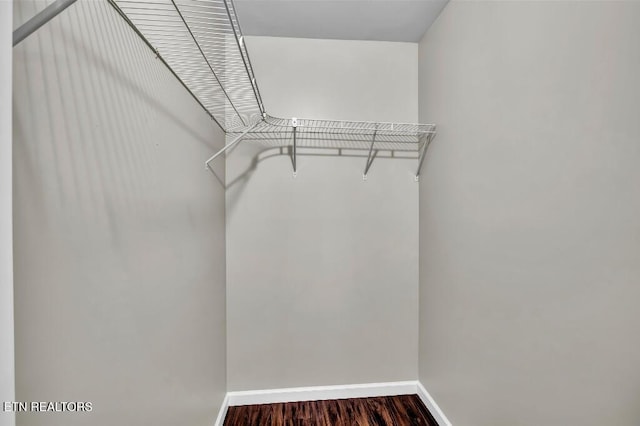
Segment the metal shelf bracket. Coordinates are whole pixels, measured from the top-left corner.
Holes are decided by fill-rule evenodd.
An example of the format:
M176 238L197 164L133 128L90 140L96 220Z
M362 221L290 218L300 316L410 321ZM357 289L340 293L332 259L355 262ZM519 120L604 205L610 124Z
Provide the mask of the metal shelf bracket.
M378 151L376 149L375 153L373 149L375 143L377 132L378 130L376 125L376 129L374 131L371 143L369 150L366 164L365 169L363 175L363 180L367 180L367 174L372 164L372 163L376 156Z
M291 120L292 132L293 136L292 155L293 173L293 177L297 177L297 166L296 162L297 160L297 152L296 154L297 146L297 131L298 121L296 117L293 117Z
M420 151L419 158L418 167L415 176L415 181L419 181L420 172L425 158L425 155L429 146L434 139L435 133L428 133L422 138L425 138Z

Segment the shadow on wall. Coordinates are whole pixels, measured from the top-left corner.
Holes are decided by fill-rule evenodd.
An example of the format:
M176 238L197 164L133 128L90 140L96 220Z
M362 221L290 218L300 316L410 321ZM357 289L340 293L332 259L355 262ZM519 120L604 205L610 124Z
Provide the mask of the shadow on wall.
M212 424L225 389L224 190L199 165L224 143L224 134L108 3L89 1L77 2L14 48L13 118L15 298L16 334L16 397L22 400L74 400L95 402L93 412L85 414L60 413L53 417L21 412L19 421L35 426L131 424ZM15 23L29 18L44 6L44 2L15 2Z
M180 128L189 141L197 141L210 152L218 149L213 139L203 132L198 132L193 124L178 115L164 99L167 95L158 91L167 79L173 79L162 65L157 66L149 59L153 54L123 22L105 1L90 8L79 3L71 7L49 25L50 38L36 32L14 49L15 63L25 64L26 94L18 95L28 97L28 110L22 115L37 116L37 104L46 104L47 118L38 125L46 128L47 138L39 138L41 143L48 139L51 145L37 147L51 152L56 160L65 156L60 150L65 143L71 144L70 153L87 170L55 170L61 188L71 188L64 184L65 174L72 173L73 188L80 186L80 175L93 169L96 178L89 180L99 187L104 187L104 181L118 181L117 177L125 170L139 177L150 173L149 169L158 166L153 160L154 154L151 150L158 146L156 132L148 132L148 126L161 128L161 122L166 121ZM16 15L23 15L22 20L35 14L41 2L17 8ZM142 188L121 188L128 196ZM62 193L66 197L76 197L80 194ZM136 178L129 183L135 185L142 181ZM103 19L110 14L114 15L114 19ZM51 164L57 168L60 164L56 161ZM14 96L14 110L17 101Z
M296 149L296 156L303 157L327 157L362 158L366 161L363 164L363 173L368 159L372 162L376 159L392 159L417 160L417 155L413 152L408 150L394 149L374 149L369 158L369 150L361 148L337 148L298 146ZM225 185L225 189L230 189L235 185L249 178L250 174L256 170L259 163L271 158L285 156L289 157L292 167L291 171L293 171L294 157L292 145L283 145L281 146L265 148L253 157L248 167L232 180ZM216 175L219 181L221 179Z
M390 160L418 161L418 156L416 152L396 145L402 144L386 144L396 146L383 149L375 149L369 154L369 147L358 147L358 143L350 146L344 147L296 146L296 157L322 157L345 158L362 158L362 172L361 176L353 175L357 179L361 179L367 166L371 167L367 174L375 173L375 162ZM290 161L290 168L282 173L293 173L294 166L293 148L292 144L285 144L278 146L273 146L258 150L247 163L243 170L232 177L224 184L224 180L215 171L211 170L216 180L227 189L227 211L233 211L237 200L241 195L244 187L258 167L260 163L266 160L281 157L288 157ZM227 155L234 155L232 151L237 150L238 144L228 151ZM249 140L240 143L253 143Z

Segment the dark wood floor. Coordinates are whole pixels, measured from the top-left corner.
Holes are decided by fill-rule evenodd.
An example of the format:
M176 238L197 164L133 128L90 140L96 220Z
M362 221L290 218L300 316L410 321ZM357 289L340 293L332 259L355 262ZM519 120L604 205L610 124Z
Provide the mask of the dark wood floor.
M417 395L330 400L253 405L229 407L223 426L375 426L382 425L405 426L437 426L437 424Z

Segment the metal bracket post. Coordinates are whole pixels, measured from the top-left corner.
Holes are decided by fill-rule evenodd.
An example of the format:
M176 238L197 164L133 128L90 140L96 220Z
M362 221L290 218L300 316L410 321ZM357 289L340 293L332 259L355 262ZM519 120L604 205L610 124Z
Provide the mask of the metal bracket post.
M419 182L419 177L422 165L424 161L425 157L425 155L430 144L434 138L435 137L435 133L429 133L425 135L426 139L421 149L419 157L419 161L417 170L415 176L415 180Z
M293 172L293 176L296 177L297 175L297 168L296 161L297 157L296 153L297 145L297 118L293 117L291 121L293 133L293 139L292 156Z
M366 180L368 171L369 170L374 159L377 154L377 149L375 152L372 157L372 155L374 146L377 133L377 127L374 131L373 135L372 140L368 154L367 160L365 168L363 175L363 180Z
M19 43L48 22L75 2L77 0L57 0L38 13L18 28L13 33L13 46L15 47Z

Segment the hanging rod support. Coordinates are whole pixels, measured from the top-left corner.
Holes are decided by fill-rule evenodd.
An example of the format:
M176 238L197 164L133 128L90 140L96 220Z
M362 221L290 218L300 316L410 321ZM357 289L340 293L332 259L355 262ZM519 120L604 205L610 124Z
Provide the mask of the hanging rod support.
M368 156L365 169L363 175L363 180L367 180L367 174L375 157L377 153L376 149L376 154L372 155L376 137L377 131L377 126L373 134L372 140L368 154Z
M419 182L419 177L422 165L424 161L427 150L432 141L435 136L435 133L429 133L425 135L426 140L424 142L420 152L419 159L418 167L415 176L415 180Z
M237 144L250 132L263 121L259 121L247 129L240 135L233 140L233 141L226 145L205 162L206 169L208 169L213 172L212 167L211 169L210 163L219 156Z
M75 2L77 0L57 0L38 13L18 28L13 33L13 46L15 47L19 43L48 22Z

